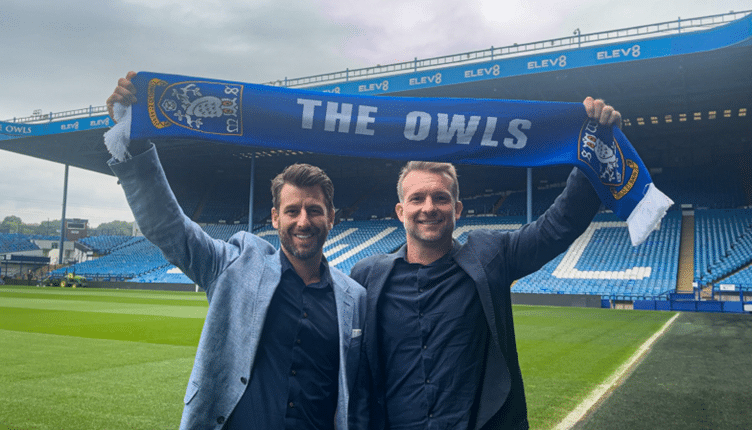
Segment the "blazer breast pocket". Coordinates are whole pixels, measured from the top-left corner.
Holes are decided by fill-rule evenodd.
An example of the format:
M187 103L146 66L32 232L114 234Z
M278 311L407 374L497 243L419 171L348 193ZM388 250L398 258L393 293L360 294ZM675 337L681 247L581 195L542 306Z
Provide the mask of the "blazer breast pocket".
M184 400L184 404L189 404L191 400L195 397L199 389L199 387L195 382L191 381L190 381L187 388L186 393Z
M346 369L348 376L354 375L357 368L359 364L361 352L363 336L361 332L356 338L354 334L350 340L350 344L347 351L346 364Z

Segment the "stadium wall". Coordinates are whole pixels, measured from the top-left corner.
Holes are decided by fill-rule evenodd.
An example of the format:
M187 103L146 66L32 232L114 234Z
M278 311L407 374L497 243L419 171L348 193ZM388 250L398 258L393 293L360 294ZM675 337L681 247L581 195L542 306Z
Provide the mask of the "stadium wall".
M549 294L521 293L512 293L512 303L516 305L556 306L563 307L577 307L602 308L601 296L591 295ZM159 283L149 283L89 281L88 288L123 289L132 289L161 291L181 291L188 292L205 291L193 284Z
M547 294L525 293L512 293L512 303L516 305L556 306L565 307L577 307L602 308L601 296L597 295L567 294Z
M120 289L152 290L161 291L178 291L191 292L204 291L203 289L193 284L161 283L148 283L124 282L102 281L88 281L88 288Z

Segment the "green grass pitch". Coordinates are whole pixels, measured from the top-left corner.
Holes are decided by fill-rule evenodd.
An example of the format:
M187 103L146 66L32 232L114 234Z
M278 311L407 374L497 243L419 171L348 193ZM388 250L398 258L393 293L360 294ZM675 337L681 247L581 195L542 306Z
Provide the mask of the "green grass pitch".
M0 287L0 429L18 430L139 429L175 429L179 425L183 397L207 308L204 294L198 293L158 292L131 290L109 290L20 287ZM593 388L605 380L647 339L671 317L672 313L547 307L515 306L515 325L532 429L551 428L571 411Z

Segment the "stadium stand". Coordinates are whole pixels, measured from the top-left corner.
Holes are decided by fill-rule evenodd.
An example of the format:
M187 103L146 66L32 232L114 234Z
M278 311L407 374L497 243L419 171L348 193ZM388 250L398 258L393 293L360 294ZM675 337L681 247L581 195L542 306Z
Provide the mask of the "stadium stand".
M641 246L633 247L630 242L626 224L611 213L600 213L583 236L574 243L568 251L554 259L537 272L517 281L512 288L512 293L595 295L605 302L620 301L639 303L658 300L667 303L691 298L676 294L682 218L682 211L671 210L658 228ZM694 211L694 281L701 286L712 285L715 292L733 285L733 291L752 292L752 209L704 209ZM52 271L54 277L73 272L91 280L155 283L192 284L188 277L166 261L159 250L142 237L100 236L80 240L102 257ZM347 274L357 261L371 254L393 252L405 243L405 233L402 224L397 219L343 220L332 229L323 251L331 264ZM514 230L525 224L526 216L498 216L479 213L461 217L457 224L454 237L463 244L469 231L479 228ZM206 224L203 229L213 238L226 241L234 234L247 228L245 224ZM268 241L277 249L280 245L276 230L269 223L256 225L253 232ZM16 235L0 235L0 249L8 249L13 242L17 248L34 246L30 239ZM487 205L489 201L501 198L497 193L465 199L471 208ZM537 191L538 198L551 194L551 200L561 191L557 186ZM382 198L394 199L390 189ZM389 210L382 208L384 214L393 208L390 199Z
M495 193L491 194L487 194L465 198L462 200L464 208L464 213L468 216L487 214L493 214L495 206L499 201L504 199L504 196L500 193Z
M722 278L747 265L752 258L752 250L750 246L752 242L752 209L709 209L695 211L695 281L701 284L709 284Z
M192 283L187 277L166 261L158 249L142 237L132 238L113 248L109 254L94 260L80 263L53 271L54 276L63 276L70 271L93 280L129 280L133 282ZM393 251L404 243L404 231L400 222L396 220L379 220L377 221L350 221L341 223L334 227L324 248L324 252L331 264L347 273L356 262L367 255ZM221 240L228 240L233 234L244 229L244 225L208 225L203 228L212 237ZM253 232L268 241L276 248L280 247L278 235L271 225L264 225Z
M681 211L669 211L659 228L639 247L631 247L625 223L610 213L599 213L586 233L565 252L535 273L517 281L512 291L518 293L596 295L605 300L668 300L675 297L682 217ZM707 209L694 211L695 220L694 279L700 285L714 284L716 291L719 283L737 285L741 290L752 291L752 209ZM193 283L190 279L164 259L159 250L142 237L102 236L81 240L103 257L56 270L53 274L61 276L70 271L93 280L126 280L139 283ZM347 273L357 261L371 254L393 252L405 243L403 224L394 219L372 220L341 221L332 230L323 250L330 264ZM468 231L479 228L515 230L525 223L525 216L496 216L480 215L460 218L454 237L463 244L466 240ZM227 240L234 234L247 228L244 224L210 224L203 227L212 238ZM254 227L254 233L268 241L277 249L280 245L276 230L268 223ZM0 235L0 243L10 243L12 239L26 246L33 245L30 241L11 235Z
M741 291L752 291L752 266L748 264L748 266L734 273L723 280L723 284L732 284L739 287Z
M622 300L635 300L660 297L666 298L676 287L678 260L678 245L681 229L681 213L674 211L668 213L658 230L654 231L643 244L634 248L630 244L626 224L610 213L598 214L588 230L563 254L551 261L540 270L518 281L513 287L512 292L559 294L577 294L600 295L603 299Z
M30 240L37 238L29 235L19 234L14 233L8 234L0 233L0 254L27 251L37 250L40 248Z
M207 234L216 239L227 241L231 236L240 231L247 230L247 225L241 224L234 224L230 225L224 224L218 224L214 225L208 225L203 228Z
M564 184L560 184L559 186L549 187L541 189L533 189L533 204L532 211L533 217L537 217L544 213L547 208L553 203L555 199L563 190ZM495 214L506 216L525 216L527 212L527 197L524 191L512 192L503 202Z
M105 256L92 260L57 269L51 272L51 276L63 276L67 273L72 272L91 280L121 280L130 279L151 272L169 265L158 249L143 237L135 237L113 248L112 252Z
M194 282L175 267L170 265L170 266L158 268L147 273L130 279L129 282L144 283L166 283L187 284L191 284Z
M224 220L228 222L233 222L240 219L243 215L247 216L248 210L248 195L244 192L236 189L234 190L219 190L215 193L211 193L211 197L207 199L200 208L200 213L193 218L201 223L215 223L220 220ZM263 215L267 216L268 212Z
M105 255L110 253L115 248L123 244L132 238L128 236L116 235L104 235L100 236L91 236L78 240L89 248L97 255Z
M394 207L397 200L397 194L395 189L391 187L387 187L380 184L372 188L365 193L361 192L361 196L350 206L352 210L347 217L354 220L359 220L380 219L394 216Z
M405 234L401 223L397 220L376 220L372 221L353 221L343 222L334 227L330 233L329 238L324 247L324 253L329 263L347 274L355 263L366 256L378 253L392 252L401 246L405 240Z
M747 204L743 188L739 186L740 180L736 168L726 169L713 169L712 174L692 171L685 169L664 169L662 173L654 177L655 185L671 196L677 205L686 204L691 204L694 209L720 209L737 208ZM718 162L731 167L735 164L732 160L723 160Z
M590 230L565 253L547 265L539 272L516 282L513 291L555 294L588 294L619 299L635 299L664 296L675 289L681 215L676 211L668 214L658 231L654 232L645 243L635 248L630 245L626 225L611 214L599 214ZM142 238L134 238L117 248L109 255L90 262L81 263L72 268L78 274L97 279L130 279L134 282L160 282L191 283L186 277L166 262L157 249ZM324 248L329 263L347 273L357 261L368 255L395 251L404 243L404 229L398 220L344 221L334 227ZM525 217L478 217L462 218L458 223L454 238L463 243L471 229L486 228L511 230L521 227ZM225 240L244 227L237 225L209 225L204 228L212 237ZM276 232L269 224L256 230L256 234L278 247L279 241Z

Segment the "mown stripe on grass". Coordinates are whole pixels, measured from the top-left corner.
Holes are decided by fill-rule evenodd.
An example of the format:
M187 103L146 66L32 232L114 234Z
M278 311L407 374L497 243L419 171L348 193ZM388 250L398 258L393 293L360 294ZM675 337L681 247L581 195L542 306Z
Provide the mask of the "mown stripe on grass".
M207 302L204 296L198 300L190 299L183 299L176 297L152 298L136 297L121 295L97 295L85 293L75 293L71 291L57 290L62 292L41 294L36 292L0 292L0 302L9 299L32 299L36 300L42 298L48 300L69 300L78 301L101 302L143 304L155 304L175 306L186 306L207 307Z
M675 313L664 325L639 347L635 353L612 374L608 379L598 386L571 412L555 427L555 430L565 430L569 429L580 420L610 391L619 383L622 382L626 375L636 367L638 361L642 359L658 338L662 336L673 322L677 319L680 313Z
M203 324L203 319L193 318L181 318L157 315L105 313L4 307L0 307L0 329L24 332L32 332L100 339L108 339L159 344L197 346Z
M48 430L109 429L166 429L178 427L182 406L182 400L195 353L195 347L147 344L99 339L91 339L0 330L0 397L0 428Z
M531 428L541 429L552 428L581 402L590 391L610 375L636 351L642 343L660 329L674 314L649 311L516 306L514 310L516 338L525 387Z
M80 312L101 312L108 313L170 316L184 318L192 318L205 319L208 308L206 301L202 306L188 305L173 305L172 302L162 301L151 304L139 303L125 303L121 301L96 301L78 300L74 297L61 300L55 297L43 296L33 296L20 298L0 296L0 306L5 307L23 308L49 310L70 310Z
M194 292L178 291L152 290L124 289L77 288L44 287L26 286L12 286L0 285L0 298L5 292L12 293L26 293L54 295L61 294L110 297L125 297L172 300L177 299L201 302L206 300L206 295L202 292L198 293Z

